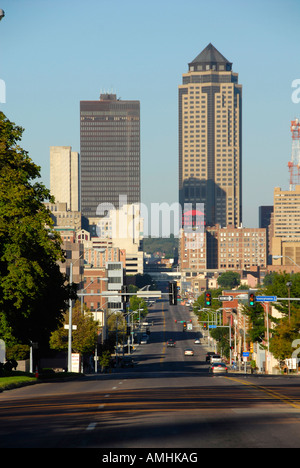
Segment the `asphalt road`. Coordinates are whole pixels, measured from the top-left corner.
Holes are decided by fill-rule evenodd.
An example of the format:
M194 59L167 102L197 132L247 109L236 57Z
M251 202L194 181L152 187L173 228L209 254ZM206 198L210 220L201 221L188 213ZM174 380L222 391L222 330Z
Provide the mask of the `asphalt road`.
M138 348L134 355L137 365L132 369L117 369L111 374L90 375L78 381L59 383L46 383L0 393L0 448L106 448L116 449L135 448L151 448L174 449L180 447L195 449L206 448L295 448L300 446L300 378L280 376L246 376L242 374L232 374L216 376L211 375L205 362L206 349L201 345L194 345L195 331L182 332L182 325L174 320L190 320L188 308L180 306L170 307L167 302L158 302L150 311L148 320L153 321L149 343ZM185 347L193 347L195 356L184 356ZM176 341L176 348L168 348L165 343L170 338Z

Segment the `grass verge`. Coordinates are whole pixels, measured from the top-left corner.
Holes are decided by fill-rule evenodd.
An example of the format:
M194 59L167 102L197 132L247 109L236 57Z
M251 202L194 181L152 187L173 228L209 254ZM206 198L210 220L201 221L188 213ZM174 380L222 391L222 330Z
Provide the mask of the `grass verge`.
M17 375L7 376L0 377L0 392L5 391L3 390L8 390L32 384L37 382L37 379L33 376L27 375L21 373Z
M17 388L33 384L44 382L55 381L57 382L62 381L66 381L81 378L83 374L65 372L59 373L50 373L40 374L38 379L32 374L15 371L0 377L0 392Z

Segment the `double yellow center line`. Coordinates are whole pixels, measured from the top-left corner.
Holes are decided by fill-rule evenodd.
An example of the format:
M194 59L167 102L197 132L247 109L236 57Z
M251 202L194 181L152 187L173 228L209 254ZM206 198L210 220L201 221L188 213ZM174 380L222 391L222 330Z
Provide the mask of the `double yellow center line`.
M241 379L226 376L225 378L242 384L248 386L265 393L269 396L286 404L291 406L296 409L300 410L300 402L297 402L291 398L288 397L263 386L256 385L250 382L244 381Z

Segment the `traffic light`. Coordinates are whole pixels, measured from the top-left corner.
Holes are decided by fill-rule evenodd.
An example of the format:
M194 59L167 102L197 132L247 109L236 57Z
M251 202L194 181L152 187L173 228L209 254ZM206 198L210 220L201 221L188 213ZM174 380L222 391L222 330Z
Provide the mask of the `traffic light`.
M209 307L212 305L212 299L211 294L210 292L206 292L205 295L205 304L208 308Z
M249 292L248 295L248 304L250 307L254 307L256 302L256 297L254 293Z
M175 281L171 281L173 282L169 282L169 304L172 305L177 305L177 296L178 292L177 287L177 282Z
M207 323L204 323L203 325L203 329L205 329L206 331L207 327Z
M123 285L121 289L122 296L122 300L121 298L123 304L129 302L129 295L125 294L128 293L128 287L127 285Z

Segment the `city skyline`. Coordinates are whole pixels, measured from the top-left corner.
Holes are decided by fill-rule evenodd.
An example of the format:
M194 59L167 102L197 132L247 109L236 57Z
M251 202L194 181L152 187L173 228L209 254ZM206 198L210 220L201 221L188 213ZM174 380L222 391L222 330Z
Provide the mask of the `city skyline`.
M80 205L83 218L89 218L99 216L99 208L101 213L105 204L108 211L111 206L119 208L120 195L125 196L128 204L141 203L140 188L140 101L118 99L116 94L101 94L98 100L80 102L80 197L81 201Z
M179 197L181 204L188 203L196 204L203 203L205 211L205 217L206 225L211 226L218 224L224 227L230 224L236 227L240 226L242 221L242 126L242 86L238 82L238 73L234 72L231 64L210 42L189 65L189 72L182 75L182 83L179 87Z
M41 165L42 181L50 188L49 146L71 146L74 151L80 152L79 102L84 99L94 99L102 91L113 91L123 100L139 100L141 104L141 169L142 203L163 202L172 203L178 201L178 86L183 72L188 72L188 65L210 42L233 62L243 89L243 224L248 227L258 226L258 206L273 204L274 186L288 189L289 179L288 168L291 152L290 121L299 116L300 106L296 89L300 73L294 48L299 36L297 25L300 15L300 6L298 1L254 1L248 6L234 0L227 2L217 1L213 6L201 1L189 0L183 13L179 1L154 2L150 6L137 1L91 2L83 7L78 1L50 2L2 0L1 6L5 11L5 17L1 24L0 78L5 82L6 90L5 103L0 104L2 110L13 122L26 128L21 144L36 164ZM206 18L199 29L199 14Z

